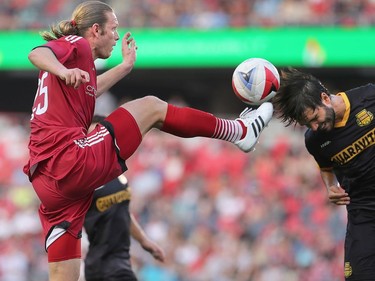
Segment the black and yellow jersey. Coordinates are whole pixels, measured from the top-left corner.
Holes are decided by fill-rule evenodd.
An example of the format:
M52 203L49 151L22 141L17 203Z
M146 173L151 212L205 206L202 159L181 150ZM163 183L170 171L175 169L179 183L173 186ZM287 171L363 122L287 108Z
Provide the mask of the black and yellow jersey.
M343 120L335 125L334 129L328 132L314 131L309 129L305 134L305 145L310 154L313 155L320 168L332 168L336 175L341 185L348 193L350 197L351 203L347 206L348 210L361 208L364 209L375 210L375 122L374 118L375 110L375 84L369 84L337 94L342 96L346 106L346 110Z
M129 210L129 206L131 198L131 192L126 177L122 175L121 176L104 185L95 190L93 200L85 219L84 225L89 241L89 250L85 260L85 275L88 280L115 280L113 278L117 276L127 276L129 280L136 280L130 264L130 230L131 220Z

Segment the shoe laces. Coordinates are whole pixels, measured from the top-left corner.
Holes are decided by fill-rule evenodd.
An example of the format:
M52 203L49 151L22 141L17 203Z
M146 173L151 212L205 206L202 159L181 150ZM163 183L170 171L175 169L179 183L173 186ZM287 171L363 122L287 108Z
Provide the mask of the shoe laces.
M254 110L251 108L248 107L246 108L240 113L239 118L243 120L244 121L248 122L252 122L256 117L255 114L256 116L256 110Z

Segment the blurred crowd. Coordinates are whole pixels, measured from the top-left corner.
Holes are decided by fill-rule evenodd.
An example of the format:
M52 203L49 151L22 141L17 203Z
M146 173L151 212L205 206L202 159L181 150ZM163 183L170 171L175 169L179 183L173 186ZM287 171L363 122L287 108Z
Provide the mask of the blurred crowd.
M285 128L274 119L262 136L255 152L244 154L234 146L221 141L206 140L201 138L181 139L154 131L147 135L139 150L128 161L129 170L126 174L129 179L133 194L131 207L145 231L166 250L167 264L158 264L134 242L131 249L134 268L141 281L337 281L343 279L343 245L346 221L346 209L329 203L315 163L304 149L302 128ZM213 28L261 26L371 26L375 20L375 0L140 0L105 0L115 9L121 27L144 27ZM39 202L22 169L27 157L28 123L29 115L0 113L0 281L47 281L47 263L37 210ZM0 30L37 29L48 28L49 24L68 18L79 0L1 0L0 5Z
M375 20L375 0L369 0L235 0L129 0L125 1L111 0L103 0L115 9L121 27L132 28L141 27L164 28L168 27L189 28L215 28L261 26L282 26L286 25L297 26L368 26L373 24ZM48 27L52 23L65 19L69 19L74 8L81 0L1 0L0 5L0 29L10 30L23 29L39 29Z
M264 131L256 150L246 155L233 145L217 140L209 140L201 138L182 139L152 130L145 138L140 148L128 161L129 171L125 173L129 179L132 190L131 209L148 235L158 242L166 251L167 260L166 264L159 264L135 242L132 242L131 254L135 271L141 281L291 281L338 281L343 279L343 242L345 233L346 217L345 207L339 207L329 203L314 161L306 152L303 145L303 130L299 128L285 128L276 120L272 120L268 128ZM28 116L2 113L0 120L0 281L47 281L47 264L37 212L38 201L22 169L27 157Z

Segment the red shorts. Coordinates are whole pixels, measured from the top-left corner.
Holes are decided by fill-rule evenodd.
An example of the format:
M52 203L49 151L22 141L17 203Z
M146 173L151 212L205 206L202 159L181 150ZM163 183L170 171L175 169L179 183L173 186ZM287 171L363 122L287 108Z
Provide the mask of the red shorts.
M65 233L61 235L58 239L54 241L48 249L48 262L56 262L73 259L80 258L81 258L81 239L79 238L73 237L70 233L66 232Z
M78 140L72 140L71 144L58 152L54 156L39 164L32 177L32 184L41 202L39 213L46 242L49 237L54 226L60 226L76 238L80 237L85 216L91 203L94 190L120 175L126 170L125 161L138 147L142 138L140 131L133 117L124 108L119 108L106 118L103 124L98 124L94 130L85 138Z

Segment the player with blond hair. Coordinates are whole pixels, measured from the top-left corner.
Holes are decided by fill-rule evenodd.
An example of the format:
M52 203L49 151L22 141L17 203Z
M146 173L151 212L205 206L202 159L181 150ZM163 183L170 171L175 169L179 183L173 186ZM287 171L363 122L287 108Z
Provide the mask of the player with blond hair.
M221 119L209 113L188 107L178 107L167 103L154 96L148 96L127 102L114 111L89 134L88 129L92 121L96 99L131 71L136 59L136 43L129 32L121 39L123 62L97 76L94 60L99 59L107 59L120 38L117 30L118 21L112 7L100 1L88 1L78 5L74 11L70 20L63 20L41 35L48 42L33 49L29 54L29 59L40 71L37 91L32 109L30 125L29 160L24 168L41 202L39 212L45 238L45 248L48 253L50 281L77 281L79 276L81 253L80 238L84 218L91 203L94 190L117 177L127 169L125 161L134 153L149 130L155 128L174 135L186 138L195 137L205 137L232 142L245 152L253 150L263 129L272 118L273 106L269 103L264 103L255 111L246 110L235 120Z

